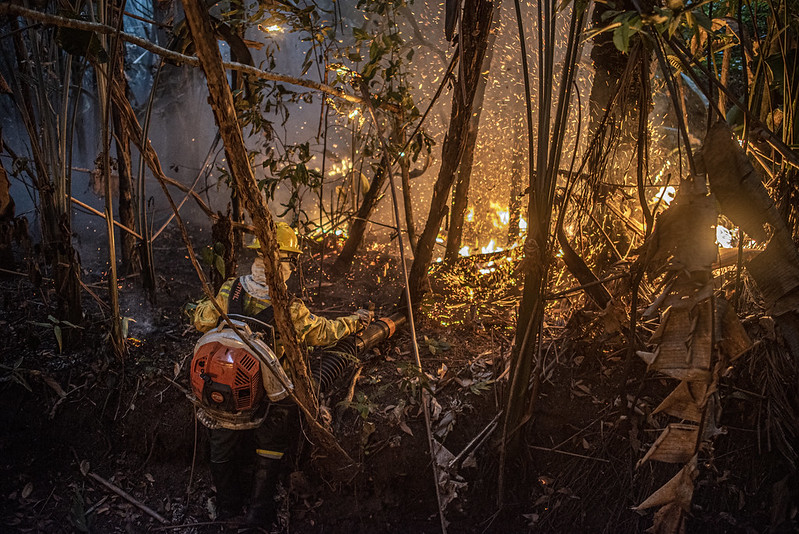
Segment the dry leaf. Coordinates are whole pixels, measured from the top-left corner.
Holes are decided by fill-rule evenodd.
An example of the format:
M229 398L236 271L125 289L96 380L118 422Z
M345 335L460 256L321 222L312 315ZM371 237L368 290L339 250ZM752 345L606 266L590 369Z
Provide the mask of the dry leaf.
M58 396L62 398L66 397L66 394L57 381L52 378L47 376L43 376L43 380L49 387L55 391Z
M653 519L653 525L644 532L650 534L685 534L686 529L687 513L674 503L663 507L656 512Z
M706 402L708 386L705 382L692 382L682 381L672 392L652 413L656 413L663 412L678 418L696 422L700 422L702 417L702 412Z
M695 454L688 463L670 480L651 495L643 502L632 509L638 511L654 507L675 503L682 509L686 511L690 511L690 505L694 489L694 481L698 475L697 464L697 457Z
M693 425L672 423L666 427L642 459L637 462L636 469L649 460L671 463L687 463L694 454L696 446L699 426Z

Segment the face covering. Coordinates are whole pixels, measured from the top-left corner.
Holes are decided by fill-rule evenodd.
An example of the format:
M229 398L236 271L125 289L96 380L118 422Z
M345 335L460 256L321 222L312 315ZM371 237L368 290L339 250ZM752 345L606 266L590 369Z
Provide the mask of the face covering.
M288 281L293 271L293 267L289 261L281 261L281 271L284 281Z

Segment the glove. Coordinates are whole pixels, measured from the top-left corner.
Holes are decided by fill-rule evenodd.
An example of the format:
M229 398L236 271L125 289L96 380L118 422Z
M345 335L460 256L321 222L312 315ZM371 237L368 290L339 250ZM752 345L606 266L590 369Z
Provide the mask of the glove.
M374 315L372 311L364 309L358 309L352 314L358 317L359 323L362 327L368 326L372 320Z
M198 306L198 302L187 302L182 308L182 314L185 321L186 319L189 323L193 322L196 310Z

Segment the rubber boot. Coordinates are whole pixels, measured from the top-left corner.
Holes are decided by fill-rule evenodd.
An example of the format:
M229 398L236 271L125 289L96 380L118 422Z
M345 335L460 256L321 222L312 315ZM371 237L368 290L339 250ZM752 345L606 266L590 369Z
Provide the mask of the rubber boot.
M237 516L241 513L243 502L243 497L238 480L236 469L234 469L234 461L221 463L210 463L212 479L216 489L216 498L218 513L218 519L226 519Z
M249 508L245 520L246 525L270 528L277 520L277 509L275 498L278 479L278 461L262 458L257 459L256 470L254 474Z

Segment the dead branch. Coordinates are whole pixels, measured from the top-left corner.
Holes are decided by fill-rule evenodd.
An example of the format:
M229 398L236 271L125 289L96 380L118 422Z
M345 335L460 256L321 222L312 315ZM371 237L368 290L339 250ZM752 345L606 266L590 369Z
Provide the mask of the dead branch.
M143 511L158 521L163 524L168 522L165 518L150 508L139 501L123 490L102 477L93 472L90 472L86 475L98 482L109 490L115 493Z

